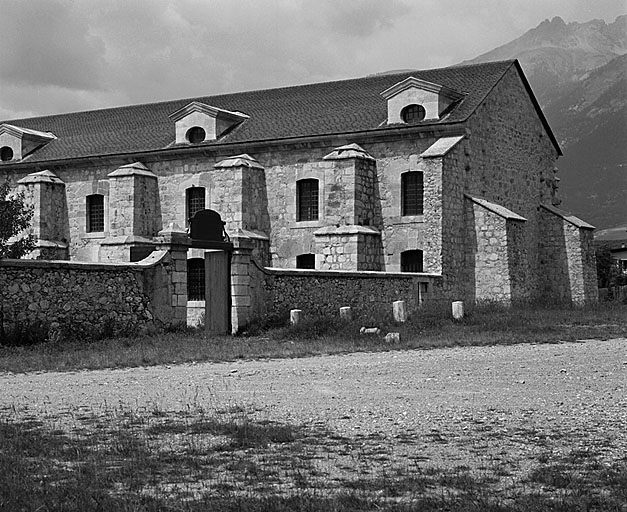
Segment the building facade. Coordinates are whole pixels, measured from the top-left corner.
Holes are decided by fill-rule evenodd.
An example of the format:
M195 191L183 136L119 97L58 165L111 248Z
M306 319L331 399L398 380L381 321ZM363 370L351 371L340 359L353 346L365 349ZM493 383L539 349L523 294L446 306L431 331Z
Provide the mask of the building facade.
M87 261L138 261L150 254L160 231L173 225L186 229L195 213L208 208L221 214L228 236L251 243L254 259L263 267L353 271L416 272L439 276L437 295L452 300L526 301L539 299L593 301L598 297L591 226L558 208L556 161L562 153L516 60L468 66L380 75L343 81L9 121L0 124L0 171L25 193L35 208L33 231L39 242L33 257ZM203 248L190 248L188 255L188 301L202 301Z

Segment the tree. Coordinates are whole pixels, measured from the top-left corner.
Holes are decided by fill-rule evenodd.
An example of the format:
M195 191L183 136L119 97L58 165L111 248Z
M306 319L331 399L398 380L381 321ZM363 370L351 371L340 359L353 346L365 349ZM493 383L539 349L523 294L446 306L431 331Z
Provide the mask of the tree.
M35 240L32 235L18 236L30 226L31 221L33 214L33 208L24 203L24 193L14 194L10 194L10 187L8 179L5 182L0 184L0 259L7 258L19 258L32 251L35 247ZM10 242L8 241L14 237L15 239Z

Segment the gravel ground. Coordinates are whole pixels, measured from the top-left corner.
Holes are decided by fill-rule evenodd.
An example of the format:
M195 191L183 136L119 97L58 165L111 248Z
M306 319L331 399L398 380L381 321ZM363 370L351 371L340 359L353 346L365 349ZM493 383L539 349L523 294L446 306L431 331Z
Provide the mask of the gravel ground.
M0 408L12 407L26 414L61 414L65 411L123 405L135 408L158 408L169 411L188 408L190 404L220 407L231 404L249 405L265 412L272 420L301 424L322 422L340 434L396 433L447 425L452 420L466 418L476 422L496 414L506 414L509 420L525 418L527 422L552 422L555 427L577 427L612 432L624 441L627 434L627 339L558 344L477 347L339 355L292 359L192 364L125 369L56 373L0 374Z
M499 346L351 354L292 359L191 364L116 370L0 375L0 418L39 420L68 431L90 432L107 427L118 412L131 410L157 421L181 421L177 410L193 416L194 411L241 409L254 420L285 423L298 428L297 441L259 451L224 452L225 459L207 473L227 480L235 488L250 489L250 479L237 471L245 460L272 467L276 481L258 481L260 496L275 483L286 492L300 492L303 474L310 489L332 491L367 479L366 489L378 493L377 482L388 482L392 475L436 474L435 478L470 476L490 491L516 497L532 491L556 499L564 499L579 475L591 486L603 486L598 492L613 497L612 507L627 511L622 484L606 475L623 475L627 457L627 339L558 344ZM402 487L385 484L386 492L404 492ZM204 491L215 483L196 482Z

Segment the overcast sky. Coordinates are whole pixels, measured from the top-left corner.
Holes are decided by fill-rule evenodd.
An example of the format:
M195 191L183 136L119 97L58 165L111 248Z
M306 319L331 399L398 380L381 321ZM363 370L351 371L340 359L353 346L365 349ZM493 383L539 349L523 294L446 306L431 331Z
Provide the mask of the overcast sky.
M423 69L453 65L509 42L546 19L560 16L567 22L584 22L596 18L610 22L627 11L625 0L0 0L0 120L81 110L357 77L393 69Z

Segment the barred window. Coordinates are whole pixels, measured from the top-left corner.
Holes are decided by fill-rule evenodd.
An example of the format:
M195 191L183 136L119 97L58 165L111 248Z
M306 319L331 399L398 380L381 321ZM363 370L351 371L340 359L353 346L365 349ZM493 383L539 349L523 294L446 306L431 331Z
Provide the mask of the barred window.
M296 267L303 269L315 269L315 254L302 254L297 256L296 261Z
M192 258L187 260L187 292L189 301L205 300L205 260L202 258Z
M205 187L194 187L187 189L186 194L186 200L187 216L188 222L197 212L205 209Z
M86 222L86 232L104 232L104 196L99 194L95 194L87 196L86 201L86 211L87 215Z
M409 250L401 253L401 272L423 272L423 251L419 250Z
M408 172L401 175L401 208L403 216L414 215L423 215L423 196L424 192L423 183L423 172Z
M318 220L319 213L318 208L319 193L318 188L318 179L305 179L297 181L297 221L307 221Z

